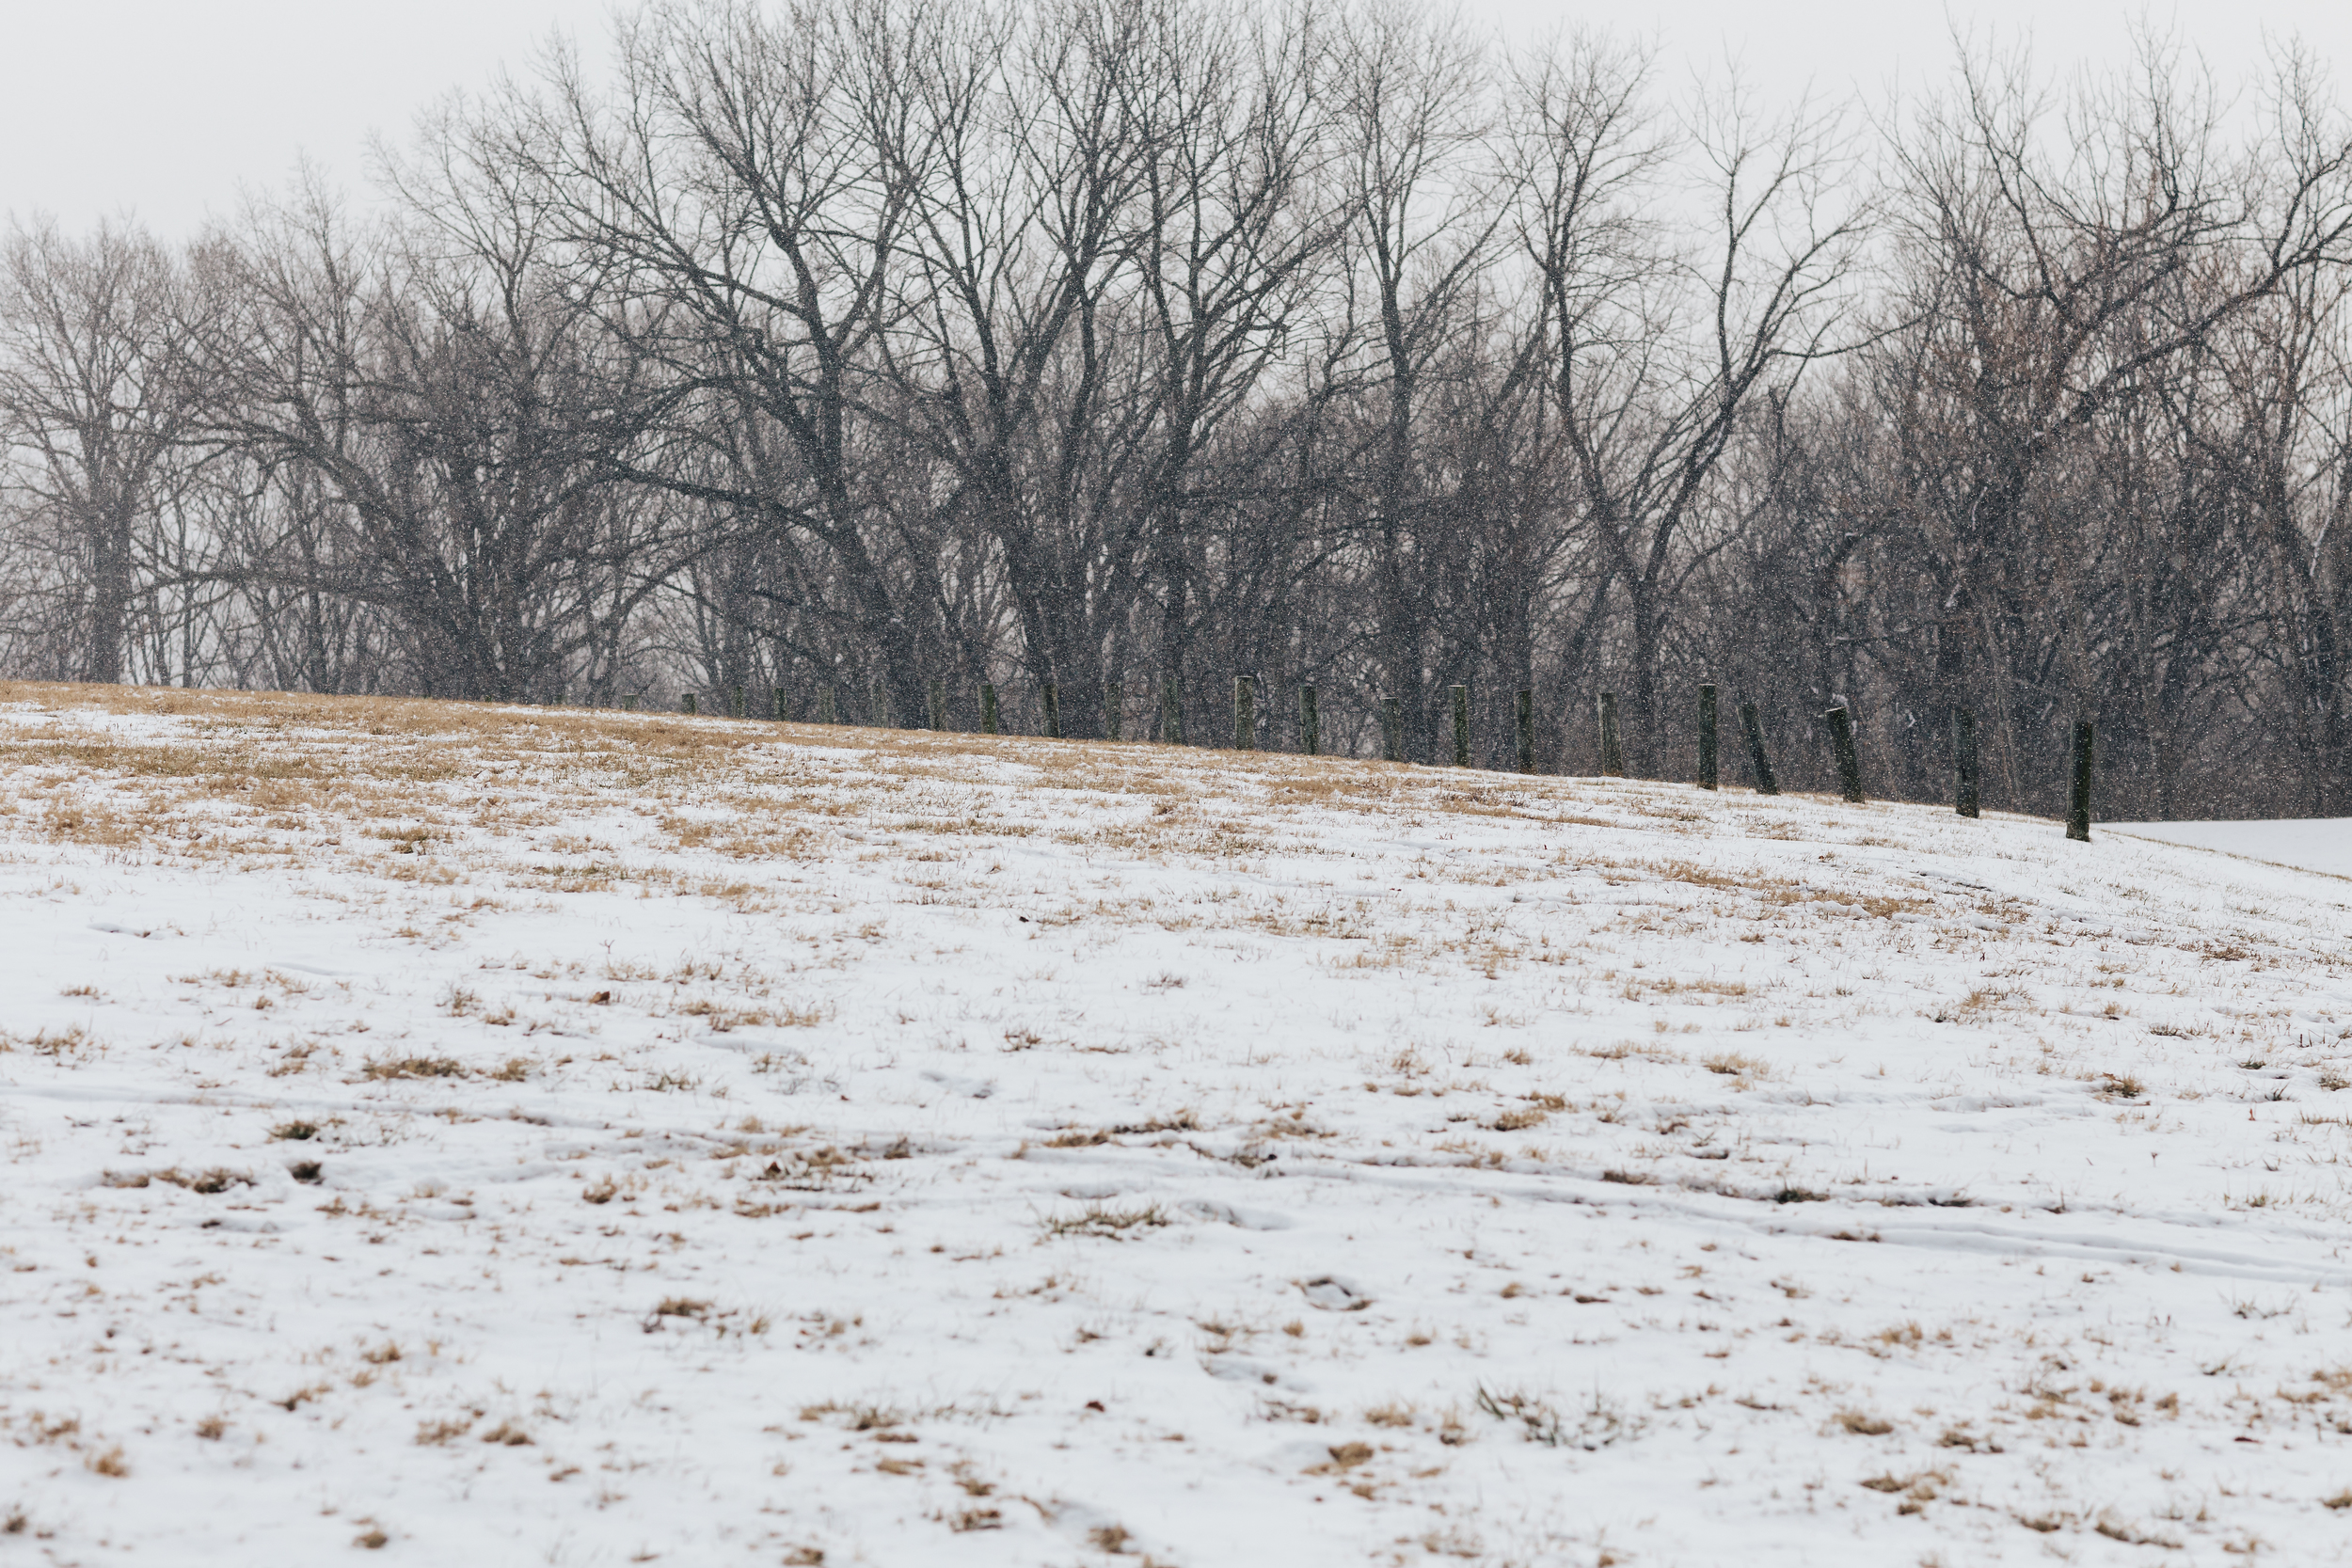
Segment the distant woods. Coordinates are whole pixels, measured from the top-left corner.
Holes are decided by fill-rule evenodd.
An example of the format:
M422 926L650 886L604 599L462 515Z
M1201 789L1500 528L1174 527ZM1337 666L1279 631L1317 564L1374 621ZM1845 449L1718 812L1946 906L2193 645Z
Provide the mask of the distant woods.
M940 690L951 726L977 727L980 685L999 689L1006 729L1038 732L1050 685L1063 734L1225 737L1242 676L1260 746L1297 748L1301 687L1317 689L1321 751L1376 756L1390 701L1407 758L1452 760L1452 687L1467 688L1472 763L1516 767L1522 688L1539 769L1595 771L1597 694L1613 691L1628 773L1692 777L1699 684L1756 708L1785 784L1834 784L1823 710L1851 709L1871 793L1939 799L1948 787L1955 705L1972 707L1987 806L2060 812L2074 723L2097 721L2103 816L2351 812L2352 150L2343 117L2301 58L2226 92L2155 46L2122 78L2052 87L2006 55L1963 53L1931 94L1867 116L1836 103L1766 103L1732 81L1690 87L1638 47L1592 32L1510 51L1404 0L962 0L657 5L622 23L609 76L559 54L485 96L446 103L381 159L382 215L362 221L308 182L179 247L121 223L79 235L23 222L0 254L0 668L29 676L535 701L749 689L755 711L917 721Z

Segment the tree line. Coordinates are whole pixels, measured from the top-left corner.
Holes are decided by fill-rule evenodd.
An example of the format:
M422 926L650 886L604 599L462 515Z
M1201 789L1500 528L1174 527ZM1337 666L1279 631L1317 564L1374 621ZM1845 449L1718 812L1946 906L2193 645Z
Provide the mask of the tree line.
M994 682L1013 725L1054 686L1064 735L1230 736L1233 679L1252 681L1262 745L1295 746L1295 689L1318 689L1323 751L1378 755L1390 700L1409 758L1451 757L1450 687L1470 692L1475 761L1515 767L1515 696L1534 691L1538 768L1595 771L1597 695L1613 692L1629 772L1688 777L1701 682L1756 705L1788 784L1830 780L1824 709L1851 710L1875 794L1934 798L1949 776L1953 705L1978 713L1987 805L2055 813L2075 721L2099 724L2104 816L2347 814L2347 506L2352 506L2352 136L2312 62L2283 51L2267 78L2225 91L2160 42L2122 76L2048 85L2020 57L1963 48L1935 92L1868 115L1838 103L1762 105L1735 77L1674 87L1654 53L1597 31L1506 49L1416 0L685 0L621 19L608 71L553 47L526 73L437 106L377 161L384 203L358 216L311 175L182 245L118 221L74 235L39 218L11 225L0 266L0 664L20 676L608 704L623 693L752 689L797 715L914 722L941 681L959 726Z

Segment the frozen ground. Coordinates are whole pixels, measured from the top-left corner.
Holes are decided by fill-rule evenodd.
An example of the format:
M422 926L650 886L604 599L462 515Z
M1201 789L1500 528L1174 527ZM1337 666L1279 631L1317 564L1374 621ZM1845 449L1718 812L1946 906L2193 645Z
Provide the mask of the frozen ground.
M2352 879L2352 817L2275 821L2196 821L2115 824L2114 832Z
M2047 822L1685 788L1161 750L459 706L0 687L0 1563L310 1564L366 1550L432 1564L1627 1564L2329 1563L2352 1560L2352 1111L2345 881L2106 832L2083 847Z

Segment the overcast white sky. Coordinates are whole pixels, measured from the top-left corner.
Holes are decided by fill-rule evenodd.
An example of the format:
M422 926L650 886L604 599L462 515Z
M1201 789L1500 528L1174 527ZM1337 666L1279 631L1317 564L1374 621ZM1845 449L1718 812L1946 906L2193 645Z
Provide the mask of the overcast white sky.
M418 106L451 87L480 86L503 64L520 64L558 27L593 44L606 33L611 0L391 0L367 5L265 0L85 0L14 8L0 61L0 209L23 217L40 209L77 228L107 213L132 212L166 237L188 235L211 214L232 214L241 186L278 185L305 152L357 194L364 186L368 134L403 135ZM2182 0L2174 6L1989 0L1945 8L1913 0L1660 0L1643 8L1565 8L1536 0L1465 0L1466 14L1518 34L1565 19L1617 19L1656 32L1673 59L1709 68L1734 54L1764 94L1792 97L1806 86L1879 97L1898 80L1908 88L1942 76L1948 63L1950 25L2032 38L2037 59L2050 70L2114 61L2127 54L2130 21L2145 16L2201 52L2226 82L2262 64L2265 39L2299 34L2341 77L2352 48L2352 7L2340 0Z

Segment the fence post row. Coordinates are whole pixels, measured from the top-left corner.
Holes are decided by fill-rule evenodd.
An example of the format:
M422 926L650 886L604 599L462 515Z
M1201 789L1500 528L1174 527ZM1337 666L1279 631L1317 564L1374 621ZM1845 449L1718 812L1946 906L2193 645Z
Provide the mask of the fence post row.
M1980 816L1980 755L1974 708L1956 703L1949 707L1956 815L1975 819ZM2074 723L2067 831L2069 840L2088 842L2096 756L2095 721L2084 718ZM1850 803L1867 803L1851 712L1843 704L1823 712L1843 797ZM1720 788L1719 688L1706 682L1698 687L1698 788ZM1755 702L1736 705L1759 795L1780 794ZM1605 777L1626 776L1615 691L1598 693L1601 772ZM1256 750L1255 679L1242 674L1233 683L1234 746L1243 751ZM1470 767L1470 721L1468 685L1448 686L1454 766ZM1515 703L1516 766L1523 775L1535 772L1533 689L1519 689ZM1299 750L1308 756L1323 754L1318 688L1303 683L1299 689ZM1165 743L1184 745L1181 678L1169 673L1161 682L1161 730ZM1389 696L1379 702L1382 761L1404 761L1402 702ZM977 684L982 734L1003 734L998 691L992 682ZM1104 734L1114 741L1123 735L1123 692L1117 683L1104 683ZM815 722L830 725L841 722L837 685L827 683L816 691ZM1058 686L1041 683L1045 736L1061 739ZM947 683L934 679L929 686L930 728L946 729ZM891 727L887 685L877 678L870 685L870 722L878 727ZM734 718L746 714L746 687L721 689ZM789 721L788 693L781 686L771 690L775 721ZM699 716L699 694L686 690L678 698L681 713ZM643 692L617 694L621 711L640 712Z
M1600 771L1606 777L1624 777L1625 769L1619 734L1616 693L1603 690L1598 699L1600 739Z
M1841 705L1828 710L1824 717L1830 730L1834 752L1844 799L1851 803L1863 803L1866 800L1862 785L1857 753L1849 710Z
M1703 684L1699 689L1699 787L1711 791L1718 789L1718 741L1717 688L1711 684Z
M2074 726L2073 748L2073 772L2067 834L2071 841L2090 842L2090 802L2094 760L2094 725L2090 720L2078 720Z

